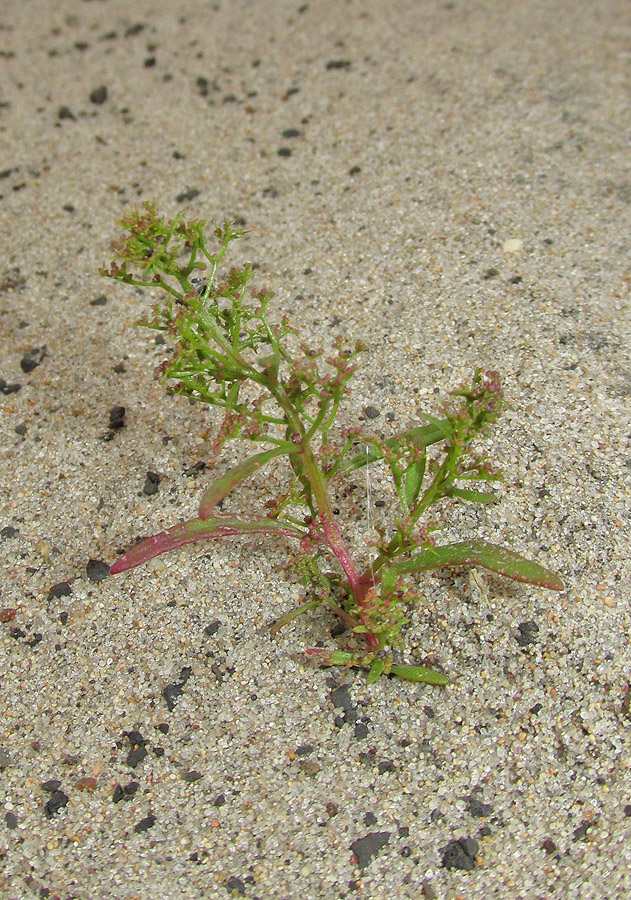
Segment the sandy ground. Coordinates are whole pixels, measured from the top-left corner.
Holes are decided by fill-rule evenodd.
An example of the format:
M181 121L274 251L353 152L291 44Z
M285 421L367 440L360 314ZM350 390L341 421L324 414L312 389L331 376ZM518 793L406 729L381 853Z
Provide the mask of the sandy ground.
M7 898L138 900L400 898L611 898L631 895L629 448L630 421L631 11L626 0L440 2L411 0L174 2L7 0L0 5L0 372L1 400L0 584L0 895ZM165 394L152 374L161 357L153 336L131 327L152 298L98 277L122 212L145 199L212 219L240 216L251 231L240 250L300 329L325 347L340 329L370 344L341 421L353 426L371 404L385 433L429 411L477 365L500 369L511 406L494 432L493 455L506 474L493 507L446 509L445 535L504 541L560 572L568 589L559 595L480 574L452 572L418 581L425 603L415 611L406 636L406 660L431 660L453 680L445 690L384 679L369 687L362 672L316 668L303 652L318 641L336 647L331 616L313 612L271 639L265 627L304 595L285 546L261 540L185 548L124 576L104 577L107 565L137 538L192 515L209 474L189 470L209 458L216 415ZM371 525L386 520L393 496L376 471L371 484ZM240 487L234 508L254 508L276 489L276 480ZM360 546L367 537L365 484L360 479L349 537ZM110 410L125 406L124 428L110 429ZM156 494L144 492L148 471L160 476Z

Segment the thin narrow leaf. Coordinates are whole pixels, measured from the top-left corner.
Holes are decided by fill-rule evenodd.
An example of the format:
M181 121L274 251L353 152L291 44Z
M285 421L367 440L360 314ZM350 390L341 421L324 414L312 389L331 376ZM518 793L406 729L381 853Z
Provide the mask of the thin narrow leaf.
M367 683L372 684L376 682L383 673L385 668L385 661L377 656L373 661L367 675Z
M208 521L197 518L176 525L138 543L117 560L109 569L112 575L134 568L162 554L190 543L231 536L251 534L267 534L282 535L300 538L304 537L304 532L298 529L268 518L245 520L234 517L214 517Z
M449 419L440 420L436 419L430 425L418 426L401 433L395 437L385 441L385 445L395 451L399 449L404 441L411 441L422 447L426 447L438 442L449 438L453 432ZM367 453L365 449L342 463L337 471L341 474L347 474L368 464L383 458L384 454L379 447L372 446Z
M455 487L451 487L446 492L446 496L451 496L471 502L475 502L485 504L489 504L496 501L496 495L490 492L485 492L459 488Z
M510 549L480 540L453 543L442 547L429 548L409 559L390 567L387 574L391 577L419 572L447 566L480 566L516 581L527 583L554 590L564 590L564 585L558 575L538 564L522 557Z
M408 509L412 509L416 502L422 486L425 473L426 459L425 454L423 457L412 463L405 472L404 477L404 491Z
M283 627L301 614L322 604L323 600L319 598L301 604L290 611L278 619L274 621L269 630L271 634L276 634Z
M231 469L211 484L201 498L199 509L199 518L203 520L209 519L217 505L232 489L243 481L257 472L271 460L281 455L295 453L299 448L291 442L285 442L280 445L269 450L256 454L248 459L241 465Z
M390 673L408 681L426 683L434 685L445 685L449 683L449 678L442 674L431 669L419 666L393 665L390 668Z

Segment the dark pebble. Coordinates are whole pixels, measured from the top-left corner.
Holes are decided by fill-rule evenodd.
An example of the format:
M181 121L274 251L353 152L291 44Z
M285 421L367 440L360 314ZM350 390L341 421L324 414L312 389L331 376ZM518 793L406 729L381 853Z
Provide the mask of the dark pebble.
M157 493L160 485L160 477L157 473L149 471L146 475L146 479L143 488L143 493L147 495L153 495Z
M147 831L155 825L156 819L154 815L151 814L146 817L138 822L134 827L134 833L141 833Z
M139 746L129 751L129 752L126 758L126 764L132 768L136 767L147 757L147 749L143 746Z
M60 597L68 596L72 594L71 585L67 582L61 582L52 586L49 590L48 597L47 599L50 600L54 598L62 598Z
M128 800L134 797L140 787L140 783L132 781L123 787L123 791L124 797Z
M518 625L519 634L516 635L516 640L519 645L523 647L535 643L539 628L538 624L533 620L529 620Z
M304 756L309 755L314 752L315 748L312 744L305 744L297 747L295 751L297 756Z
M15 627L10 630L10 636L15 639L20 639L26 637L26 633L20 627Z
M40 784L41 789L51 794L56 792L61 786L61 781L57 779L52 779Z
M219 808L224 805L225 805L226 801L225 795L219 793L212 802L214 807Z
M548 838L542 842L542 849L544 849L547 854L551 855L557 852L557 845L552 839Z
M623 814L624 812L625 817L631 817L631 804L626 804L623 809Z
M390 760L384 760L378 763L378 770L380 774L384 774L386 772L390 772L395 771L395 767L394 763Z
M101 560L90 559L86 566L86 572L90 581L98 583L106 579L109 575L109 568L108 564Z
M171 683L166 686L163 691L163 697L169 711L173 711L175 707L177 699L183 694L183 687L178 683Z
M124 406L114 406L109 413L109 427L113 429L118 429L124 427L125 423L124 421L126 413L126 410Z
M168 723L161 723L157 725L157 729L163 734L167 734L169 731L170 727Z
M286 139L290 139L298 137L301 135L301 131L295 128L289 128L282 131L281 136Z
M107 100L108 92L106 86L101 86L92 91L89 96L91 102L97 105L101 105Z
M361 172L361 167L357 165L354 165L349 171L349 175L353 177Z
M25 354L22 358L20 362L20 366L23 372L27 374L33 371L39 364L39 360L38 360L29 354Z
M365 739L368 735L369 731L367 724L363 722L360 722L355 725L354 732L354 738L357 740L361 740Z
M442 867L449 869L457 869L467 871L473 870L476 866L476 857L478 853L479 846L477 841L472 838L460 838L462 839L452 841L442 850Z
M189 477L194 476L205 470L206 466L205 462L200 461L195 463L184 471L183 475Z
M351 844L351 849L357 860L357 864L360 869L364 869L369 864L372 859L384 846L388 844L391 832L375 832L357 840Z
M204 634L209 637L215 635L220 628L221 624L217 619L204 628Z
M183 780L188 783L193 783L203 778L203 774L196 770L192 770L184 774Z
M90 305L95 306L103 306L107 304L107 299L106 295L99 295L99 296L90 301Z
M492 814L493 810L492 805L482 802L473 796L468 798L469 812L473 817L487 817Z
M119 803L123 799L124 795L123 789L121 785L117 783L114 789L112 796L112 803Z
M350 60L342 59L338 59L334 60L329 60L326 64L326 70L343 69L348 69L352 64Z
M236 892L240 895L244 895L246 890L246 886L244 882L239 878L235 876L230 876L226 882L226 887L229 892L232 893Z
M21 385L17 383L8 384L5 380L0 378L0 392L5 395L9 395L17 392L21 389Z
M15 527L9 525L4 527L0 531L0 538L5 539L9 539L18 536L19 533L19 529Z
M75 120L75 116L67 105L61 105L58 110L58 118L61 120L66 119Z
M589 828L596 824L594 820L584 820L581 825L576 828L573 833L573 843L583 839L586 835Z
M499 271L495 268L492 267L485 271L485 272L482 276L484 280L489 280L499 275Z
M196 198L201 192L197 189L191 188L181 193L176 196L176 201L178 204L190 201Z
M377 419L380 415L380 411L373 406L369 405L369 406L364 407L363 412L365 416L369 419Z
M57 789L51 796L47 803L45 804L44 811L47 818L53 818L69 801L68 796L63 792Z
M6 812L5 819L6 825L9 830L13 830L17 828L18 824L18 820L16 815L12 812Z
M282 147L277 150L277 155L281 156L282 157L288 157L292 155L292 149L288 147Z
M351 698L348 683L337 688L331 692L331 700L335 708L341 708L346 711L353 709L353 704Z
M378 820L376 815L372 811L365 814L363 821L366 826L369 827L376 824Z

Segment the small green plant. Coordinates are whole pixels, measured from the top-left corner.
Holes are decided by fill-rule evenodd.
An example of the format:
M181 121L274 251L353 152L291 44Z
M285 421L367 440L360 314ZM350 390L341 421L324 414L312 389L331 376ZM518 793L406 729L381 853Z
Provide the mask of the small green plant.
M181 214L168 221L150 203L120 220L125 232L116 245L115 260L100 273L123 283L161 289L165 296L142 325L164 332L171 351L158 369L169 391L221 408L224 416L213 447L216 456L226 440L238 439L263 448L213 482L202 496L197 517L139 542L112 565L112 575L132 568L184 544L238 535L270 535L293 540L309 592L307 599L271 627L275 632L300 613L322 604L332 610L351 631L348 650L313 649L308 651L323 664L366 667L369 683L388 673L410 680L444 685L448 679L433 669L394 661L410 604L418 600L413 581L418 573L443 567L480 566L515 580L561 591L563 585L557 575L509 549L477 539L437 546L427 519L429 510L448 497L479 503L493 502L494 495L475 486L498 478L485 458L474 450L473 443L496 420L504 401L498 373L475 371L471 384L455 392L440 418L424 416L427 424L405 430L387 439L359 428L335 429L336 418L363 346L336 339L330 354L301 342L285 317L276 322L267 315L271 293L247 289L254 270L248 265L219 274L227 248L244 233L229 222L214 229L215 249L208 249L204 221L186 221ZM377 528L378 541L363 548L358 556L351 551L331 499L343 477L381 460L392 478L401 511L388 528ZM285 491L269 499L261 515L222 512L223 499L250 476L258 475L279 456L286 459L288 477Z

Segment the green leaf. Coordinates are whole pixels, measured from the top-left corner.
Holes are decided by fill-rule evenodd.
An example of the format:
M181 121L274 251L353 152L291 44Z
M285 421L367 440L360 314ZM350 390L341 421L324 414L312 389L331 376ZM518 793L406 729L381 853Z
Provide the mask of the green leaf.
M134 568L162 554L190 543L206 540L239 535L256 534L269 534L282 535L300 538L304 537L304 532L287 524L268 518L245 520L227 516L223 517L218 516L208 520L197 518L176 525L147 539L142 540L123 555L111 567L109 573L113 575Z
M217 505L232 489L243 481L257 472L270 461L278 456L297 452L299 448L291 442L284 442L283 444L255 455L246 460L242 465L231 469L218 479L212 483L202 496L199 507L199 518L203 520L209 519Z
M388 572L390 577L419 572L447 566L480 566L516 581L556 590L564 590L564 585L558 575L538 564L522 557L510 549L479 540L454 543L441 547L429 548L409 559L389 567Z
M384 442L386 446L396 451L400 449L404 441L411 441L418 446L426 447L451 437L453 430L449 419L440 420L434 418L431 425L419 426L401 433L395 437ZM342 463L338 469L338 474L347 474L375 461L383 458L384 454L379 447L372 446L368 452L364 450Z
M390 669L390 673L408 681L426 683L434 685L445 685L449 683L449 678L442 674L431 669L419 666L415 666L397 665L393 664Z
M416 502L422 486L425 473L426 460L425 453L422 458L415 461L407 468L404 474L404 491L408 509L412 509Z
M373 661L367 676L367 683L372 684L377 681L384 671L385 667L385 661L377 656Z
M496 501L496 495L490 492L485 492L459 488L455 487L450 487L445 493L446 496L451 496L471 502L475 502L485 504L489 504Z

